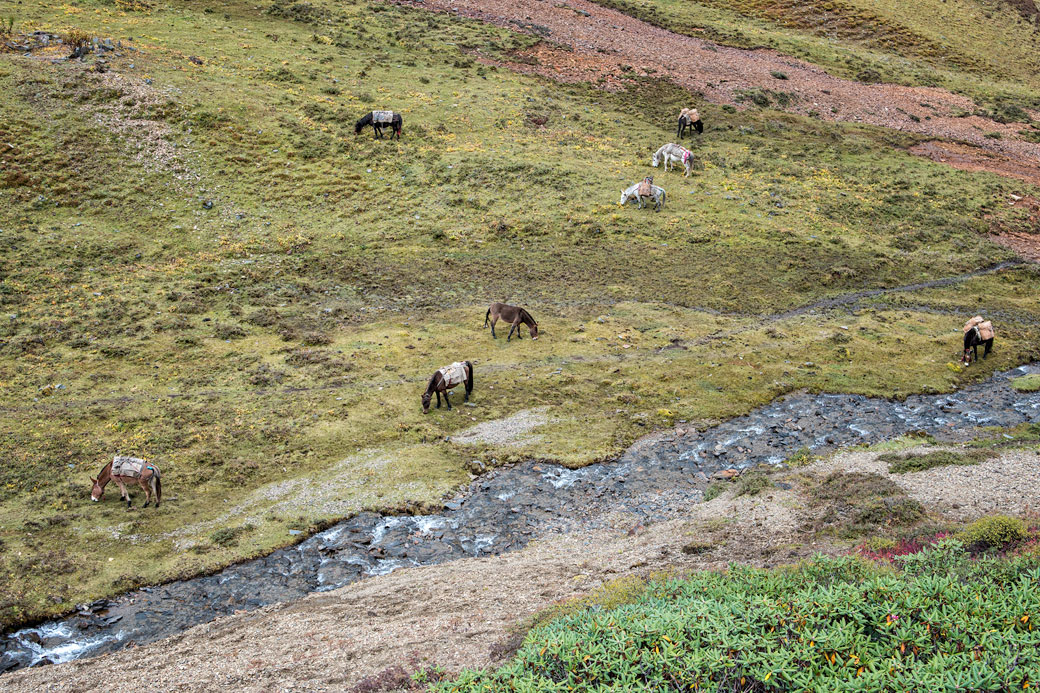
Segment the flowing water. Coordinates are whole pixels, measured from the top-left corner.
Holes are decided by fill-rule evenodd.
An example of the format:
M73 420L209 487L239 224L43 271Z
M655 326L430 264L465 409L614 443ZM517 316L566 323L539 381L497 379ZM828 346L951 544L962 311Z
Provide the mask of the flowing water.
M1010 378L1040 370L1037 364L994 375L992 379L951 394L911 396L904 403L853 395L793 394L707 430L661 434L638 442L617 461L572 470L550 464L529 462L493 471L474 480L467 492L446 503L442 514L419 516L386 516L366 512L309 538L299 544L226 569L213 575L133 591L118 598L84 605L74 615L8 634L0 638L0 672L29 666L67 661L157 640L229 613L295 599L407 566L430 565L463 557L498 554L525 546L534 536L606 525L618 513L644 523L666 518L687 503L700 501L710 475L720 469L781 462L802 447L817 451L889 439L920 430L944 440L965 439L979 426L1006 426L1040 421L1040 393L1018 393L1007 384Z

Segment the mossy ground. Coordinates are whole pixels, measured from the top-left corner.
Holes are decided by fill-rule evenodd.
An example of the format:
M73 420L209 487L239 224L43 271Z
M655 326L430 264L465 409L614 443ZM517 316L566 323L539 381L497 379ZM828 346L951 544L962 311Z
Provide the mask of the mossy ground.
M135 45L101 75L83 65L1 54L0 150L0 370L4 467L0 474L0 623L11 625L138 584L203 572L294 540L290 534L365 508L424 508L469 479L466 462L476 456L497 464L533 456L576 466L613 457L644 433L680 420L709 422L745 412L793 388L893 396L948 390L1037 356L1036 274L1021 268L944 289L889 296L851 308L772 321L763 317L842 293L957 274L1007 260L1009 252L986 241L984 215L1002 215L1006 193L1023 187L988 175L957 172L905 154L906 136L767 112L733 114L705 105L714 127L697 152L702 167L692 179L657 172L671 199L660 215L615 206L620 188L645 174L650 153L671 135L671 115L687 96L662 82L634 81L622 95L550 83L483 66L473 55L502 55L529 46L531 37L399 6L344 3L299 6L188 2L128 12L126 3L84 0L17 6L20 29L79 30ZM88 479L115 453L143 455L163 468L164 508L129 512L112 497L90 505ZM538 440L518 447L466 447L446 440L458 430L541 404L552 409ZM990 313L1004 312L998 349L987 361L960 373L944 366L958 355L960 312L981 291ZM418 396L433 369L462 357L477 364L473 406L421 415ZM493 341L480 325L492 299L526 304L541 324L541 340ZM354 136L353 119L380 106L405 113L401 143Z

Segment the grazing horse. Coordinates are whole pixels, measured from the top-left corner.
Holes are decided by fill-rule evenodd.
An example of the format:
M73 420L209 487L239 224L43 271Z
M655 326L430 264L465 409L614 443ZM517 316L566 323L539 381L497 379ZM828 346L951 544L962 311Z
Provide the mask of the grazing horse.
M355 134L360 134L363 128L370 125L373 127L376 138L382 138L382 131L384 127L390 127L392 131L390 138L392 140L396 134L397 139L400 139L403 121L400 113L388 111L371 111L356 122L355 129ZM390 114L388 119L386 114Z
M460 384L465 384L465 401L468 401L473 388L474 380L472 363L468 361L452 363L440 369L434 373L429 382L426 391L422 396L423 414L428 413L432 397L436 393L438 409L441 405L441 393L444 392L444 397L448 410L452 410L448 391Z
M538 340L538 326L534 319L524 308L496 302L491 304L486 314L484 328L488 327L489 321L493 338L497 338L495 331L495 325L500 318L512 325L507 338L507 343L510 339L515 330L518 338L522 339L518 326L522 323L528 326L532 340Z
M680 146L673 143L667 143L658 149L653 156L651 161L651 165L656 168L663 162L665 171L669 171L672 163L682 164L685 169L684 177L689 177L693 160L693 154L688 150Z
M135 483L143 489L146 495L146 501L143 507L147 507L154 495L156 508L160 506L162 493L160 475L160 470L154 464L145 462L136 458L129 458L117 456L102 469L96 478L91 478L93 485L91 496L92 501L96 502L102 499L105 487L109 481L114 480L120 489L121 499L126 499L128 510L131 506L131 500L125 484ZM126 474L126 467L119 467L113 475L113 464L131 460L131 464L138 463L134 474Z
M664 206L666 195L665 190L659 186L650 184L650 193L647 195L641 194L639 190L641 183L635 183L628 188L622 191L619 203L620 207L630 201L636 200L640 209L644 207L644 198L648 197L655 205L655 211L659 211Z
M696 109L688 109L684 108L681 112L678 121L677 138L681 139L684 135L687 128L694 130L699 134L703 134L703 124Z
M984 345L983 359L991 352L994 339L994 333L991 322L985 321L974 322L974 318L966 327L964 335L962 362L966 365L978 360L978 345Z

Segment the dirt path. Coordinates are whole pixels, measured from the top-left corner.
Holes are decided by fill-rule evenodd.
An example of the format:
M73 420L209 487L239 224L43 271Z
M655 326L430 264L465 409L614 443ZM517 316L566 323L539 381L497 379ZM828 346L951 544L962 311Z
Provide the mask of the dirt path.
M508 63L507 68L567 82L602 82L606 88L620 88L626 75L621 66L636 68L626 74L664 76L716 103L734 104L739 91L758 87L795 94L796 102L785 110L803 114L814 111L825 120L860 122L938 138L969 143L985 151L973 164L977 170L986 170L1040 184L1040 144L1022 141L1018 134L1022 124L1002 124L979 116L957 117L953 114L977 110L971 99L941 89L880 84L866 84L831 76L818 67L768 49L748 50L718 45L708 41L671 32L585 0L570 0L566 3L543 0L424 0L420 3L402 2L426 10L449 12L541 36L570 50L542 42L526 57L538 59L536 64ZM789 79L779 81L771 72L782 71ZM930 151L915 152L932 157Z
M292 602L223 618L163 641L93 659L17 672L0 678L5 691L203 691L225 689L240 691L344 691L366 677L400 664L410 669L435 664L450 670L493 664L492 647L508 639L512 625L559 601L584 594L616 579L667 569L721 569L730 561L766 566L790 562L818 551L834 553L834 546L813 543L802 531L812 515L797 487L789 490L773 489L754 497L728 498L728 494L709 502L676 509L677 519L644 528L622 513L612 517L611 529L545 539L515 553L400 571ZM977 466L943 468L889 477L937 516L968 520L989 512L1019 512L1040 506L1040 491L1019 481L1040 476L1040 454L1019 449ZM826 474L836 470L887 473L874 454L853 451L798 471L802 474Z

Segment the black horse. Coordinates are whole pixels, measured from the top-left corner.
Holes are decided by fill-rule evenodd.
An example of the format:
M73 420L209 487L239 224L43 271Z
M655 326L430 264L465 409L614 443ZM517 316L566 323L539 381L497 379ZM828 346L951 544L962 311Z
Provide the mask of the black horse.
M983 358L986 358L992 349L994 337L983 339L978 326L974 326L965 333L964 338L964 350L962 358L962 362L969 366L972 361L978 361L978 346L983 344L984 348Z
M465 387L465 395L464 400L468 401L474 385L473 366L471 362L466 361L455 363L440 369L433 374L424 393L421 398L424 414L428 413L433 395L436 394L438 409L441 405L441 392L444 396L448 411L452 408L449 397L449 390L463 383Z
M357 121L355 127L355 134L360 134L363 128L370 125L373 127L376 138L382 138L382 131L384 127L388 127L392 129L391 140L396 135L397 139L400 139L403 121L400 113L394 112L389 123L375 121L375 112L370 112Z
M679 117L678 124L677 137L681 139L684 135L686 129L696 130L697 134L703 134L703 121L699 119L692 122L689 117L683 115Z

